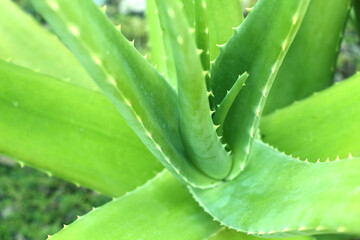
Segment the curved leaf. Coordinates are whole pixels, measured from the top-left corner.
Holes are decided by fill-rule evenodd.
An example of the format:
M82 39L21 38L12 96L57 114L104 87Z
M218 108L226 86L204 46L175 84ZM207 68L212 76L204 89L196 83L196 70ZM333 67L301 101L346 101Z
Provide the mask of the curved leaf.
M354 156L360 156L360 104L356 104L360 102L360 73L325 90L285 108L277 111L263 118L261 122L260 130L263 140L285 152L295 157L299 157L313 162L318 161L331 161L336 159L337 157L344 158L348 157L350 152Z
M264 109L264 114L269 113L278 108L282 108L296 100L302 99L312 94L313 92L321 90L327 87L331 84L333 76L340 44L348 15L351 5L352 0L345 0L341 1L335 0L326 1L326 11L324 11L324 2L320 1L311 1L307 12L296 36L287 54L275 80Z
M219 104L237 79L240 74L248 71L249 77L246 82L246 86L242 89L232 105L224 124L224 137L230 148L232 150L234 162L231 172L228 178L231 179L235 177L244 169L259 122L262 111L273 81L289 47L298 29L309 4L309 0L299 1L278 0L276 5L272 1L260 0L255 6L251 13L235 32L232 38L221 48L221 52L217 58L211 69L211 87L215 96L212 103L215 105Z
M0 61L0 153L8 156L24 164L34 167L77 184L85 186L110 196L118 196L142 184L162 169L161 165L148 150L129 127L108 99L102 94L41 74L7 63Z
M263 237L285 237L316 234L345 232L347 233L360 234L360 158L337 161L326 163L311 163L297 160L278 152L256 139L253 146L249 164L243 173L231 181L210 189L203 190L192 188L191 190L197 200L214 218L231 228Z
M212 220L210 216L203 212L200 208L194 201L184 185L179 182L169 173L164 171L143 186L132 192L101 207L96 209L82 217L53 236L51 236L51 240L94 240L107 239L130 240L139 239L170 240L181 240L185 239L202 240L220 228L219 224Z
M16 6L16 4L9 0L2 0L0 3L0 34L1 38L0 51L0 59L4 60L9 59L16 64L28 68L39 71L62 80L69 81L83 87L95 90L99 90L97 86L90 77L82 66L64 45L60 41L57 37L46 30L33 19Z

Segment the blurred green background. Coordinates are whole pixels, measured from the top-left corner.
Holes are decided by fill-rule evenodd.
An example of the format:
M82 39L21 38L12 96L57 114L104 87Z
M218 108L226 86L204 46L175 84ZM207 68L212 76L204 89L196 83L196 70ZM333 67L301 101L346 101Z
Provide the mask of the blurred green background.
M111 200L111 199L84 188L75 186L60 179L53 177L49 177L45 174L27 167L22 168L10 159L0 156L0 240L14 239L15 240L26 240L45 239L48 234L53 234L62 228L63 224L69 224L75 220L78 215L83 215L95 207L99 206ZM135 39L135 46L143 53L147 51L147 42L146 21L142 12L137 9L132 9L125 2L134 4L135 0L96 0L100 5L106 2L108 16L114 24L121 24L124 35L130 40ZM360 69L360 55L359 38L355 28L351 20L349 20L346 29L337 65L334 81L340 81L350 76ZM32 15L41 23L46 27L46 25L41 17L35 13L28 0L17 0L16 2L27 12ZM253 0L244 0L243 3L250 5L255 1Z

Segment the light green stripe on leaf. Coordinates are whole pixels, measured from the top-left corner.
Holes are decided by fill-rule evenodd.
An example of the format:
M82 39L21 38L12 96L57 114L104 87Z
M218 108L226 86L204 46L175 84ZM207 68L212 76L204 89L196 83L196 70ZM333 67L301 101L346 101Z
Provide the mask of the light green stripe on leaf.
M360 158L348 159L326 163L311 163L297 160L276 151L268 145L256 140L253 145L249 164L244 172L231 181L210 189L203 190L197 189L191 189L197 200L207 212L227 226L246 233L263 237L286 237L330 233L339 233L360 234Z
M211 69L211 88L215 96L213 100L213 104L219 104L238 78L241 73L248 72L249 76L246 82L246 86L242 89L233 104L229 112L224 125L224 137L233 153L234 163L230 174L229 179L236 177L245 167L251 147L259 122L262 111L274 79L280 67L288 49L300 25L308 7L309 1L296 1L280 0L274 5L272 1L260 0L255 6L251 13L235 32L233 36L222 49Z
M118 196L142 184L162 169L161 165L148 150L129 127L107 98L99 93L68 83L7 63L0 61L0 154L8 156L23 163L75 183L95 190L109 196Z
M16 4L9 0L0 0L0 34L1 38L0 51L0 59L4 60L9 59L16 64L21 66L39 71L62 80L69 81L81 86L91 89L98 89L96 85L81 65L65 46L63 45L57 37L46 30L41 26L32 18L22 11Z

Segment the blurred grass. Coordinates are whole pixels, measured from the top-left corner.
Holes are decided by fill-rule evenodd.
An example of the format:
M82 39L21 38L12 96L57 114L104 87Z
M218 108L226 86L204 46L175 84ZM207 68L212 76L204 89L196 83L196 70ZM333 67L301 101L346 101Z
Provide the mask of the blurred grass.
M0 240L14 239L15 240L26 240L45 239L48 234L53 234L62 228L63 224L68 224L74 221L78 215L82 215L90 211L92 207L96 207L108 202L110 198L98 194L90 190L75 186L62 180L53 177L49 177L42 173L27 167L21 168L16 164L10 160L5 160L0 158ZM338 59L334 81L340 81L350 76L360 69L360 55L359 38L353 23L349 20L346 30ZM146 22L142 17L136 16L123 16L118 13L118 6L119 0L108 1L107 13L113 23L122 25L122 31L129 40L135 39L135 46L144 54L147 50L147 45ZM35 13L28 0L15 0L24 10L31 14L40 22L46 24L41 17Z
M336 69L334 79L335 82L341 81L353 75L355 72L360 70L360 55L359 36L353 21L349 19L345 31L343 40L341 46L339 56L338 56Z
M18 164L14 165L9 160L6 166L4 163L0 164L0 239L4 240L11 239L17 240L38 239L45 239L48 234L54 234L61 228L63 224L69 224L75 220L78 215L83 215L92 209L92 207L97 207L109 201L110 198L100 195L90 190L79 188L74 185L53 177L49 177L43 173L39 172L28 167L20 168Z

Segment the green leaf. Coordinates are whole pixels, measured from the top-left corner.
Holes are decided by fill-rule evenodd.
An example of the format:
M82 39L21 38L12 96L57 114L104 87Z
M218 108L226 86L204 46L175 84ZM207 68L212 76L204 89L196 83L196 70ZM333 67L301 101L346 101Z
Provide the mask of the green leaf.
M198 48L202 50L202 52L200 55L201 62L202 64L203 70L208 71L210 68L210 60L209 39L209 33L207 15L206 0L195 0L195 23L196 43ZM209 87L209 77L210 76L206 75L207 82L207 87Z
M243 86L245 86L245 82L249 75L246 72L241 75L240 74L238 78L232 87L219 105L213 117L214 123L218 125L220 125L218 129L219 136L220 135L222 135L222 126L224 122L228 112L229 111L231 106L239 93Z
M211 237L205 240L257 240L262 239L264 238L257 237L243 233L228 229L222 229ZM273 240L315 240L313 237L309 236L300 236L302 237L286 238L270 238Z
M70 81L80 86L95 90L98 89L96 85L81 65L72 55L68 49L61 43L57 37L50 33L41 26L33 19L16 6L16 4L9 0L2 0L0 3L0 34L1 38L0 51L0 59L4 60L9 59L16 64L28 68L45 73L49 75L66 81Z
M327 87L331 84L343 34L346 22L351 5L352 0L345 0L341 1L335 0L330 0L326 2L326 11L324 11L324 3L320 1L311 1L307 12L296 36L286 56L272 87L264 111L264 115L271 112L278 108L282 108L296 100L302 99L312 94L313 92L321 90Z
M215 181L199 171L186 156L178 130L178 104L176 94L174 90L158 71L148 62L107 18L103 12L92 1L82 0L76 1L54 0L33 0L32 2L78 59L121 114L129 125L152 153L176 176L180 179L195 186L206 187L213 185Z
M353 156L360 156L360 105L355 103L360 102L360 73L348 79L312 96L285 108L277 111L263 118L261 122L261 133L263 140L293 156L308 160L314 162L318 160L323 161L335 160L338 156L341 158L347 158L350 152Z
M150 58L149 58L151 63L157 66L158 72L164 72L165 76L167 77L166 55L163 41L162 36L162 32L159 20L157 14L157 9L156 5L155 0L147 0L146 15L148 30L149 34Z
M297 160L276 151L257 139L253 145L249 163L245 171L235 179L211 189L202 190L192 188L191 190L202 207L216 219L227 226L250 234L265 237L289 237L293 236L343 232L356 234L360 234L360 208L359 204L360 198L360 158L337 161L326 163L311 163Z
M221 45L227 42L229 38L233 35L233 28L237 27L241 24L244 19L241 6L239 0L206 0L206 6L208 21L209 40L210 56L210 60L214 60L220 52L218 45Z
M158 240L162 239L181 240L185 239L202 240L217 231L220 227L217 223L212 220L210 216L203 212L200 208L194 201L184 185L183 185L167 172L163 172L140 188L126 195L92 211L51 237L51 240L59 240L63 239L70 240L89 240L112 239L127 240L141 239Z
M319 235L315 236L315 240L353 240L357 238L355 236L347 235L340 235L338 234L330 235L324 234L326 235Z
M215 96L213 104L219 104L237 79L241 73L248 72L249 76L246 82L246 86L242 89L232 105L224 124L224 137L233 153L234 163L230 174L229 179L236 177L244 168L247 162L247 157L250 152L251 147L259 122L261 114L273 81L289 47L300 25L308 7L309 1L297 1L279 0L276 5L270 1L260 0L255 6L251 13L240 26L225 46L221 47L222 50L211 69L211 87Z
M150 55L149 59L152 64L156 65L159 72L164 73L164 77L165 77L175 89L177 86L176 69L175 71L174 61L172 56L170 47L165 48L165 44L168 40L163 35L163 31L162 31L158 15L158 11L156 5L155 0L147 0L146 14L148 26L149 34Z
M360 1L358 0L354 0L353 3L353 10L354 10L352 15L351 16L357 30L359 37L360 35Z
M156 0L159 11L160 19L164 32L169 38L175 62L178 84L179 118L179 126L181 135L189 157L199 169L209 176L218 179L222 179L226 177L230 170L232 161L228 152L226 151L219 138L212 120L204 74L193 34L189 29L186 18L182 12L181 8L176 0Z
M110 196L118 196L142 184L163 168L159 163L136 136L110 102L104 95L75 85L1 61L0 63L0 154L5 155L25 164L62 178L74 183L82 185Z
M185 14L188 24L191 28L194 28L195 26L195 16L196 18L195 9L195 0L180 0L179 3L182 3L183 11Z

